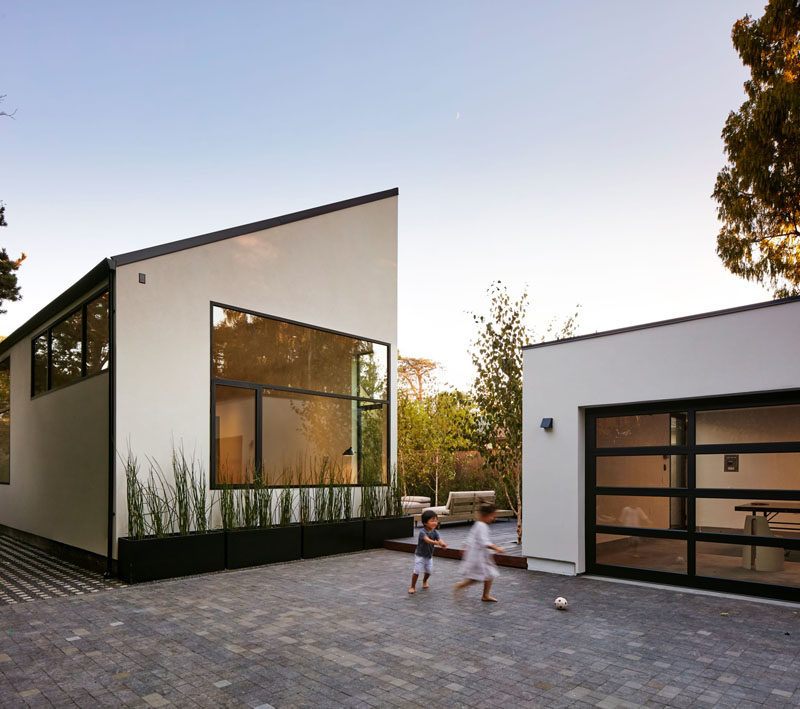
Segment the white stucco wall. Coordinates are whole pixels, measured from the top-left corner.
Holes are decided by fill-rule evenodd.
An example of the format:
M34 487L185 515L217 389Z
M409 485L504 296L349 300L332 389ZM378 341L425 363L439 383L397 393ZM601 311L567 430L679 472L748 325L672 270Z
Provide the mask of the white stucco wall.
M391 465L395 461L397 302L397 196L119 267L116 276L116 437L118 450L124 454L129 441L141 464L148 455L168 469L172 439L195 455L209 474L210 402L210 305L212 301L390 343L391 421ZM128 534L124 470L118 463L116 479L117 537ZM146 285L138 283L138 273L146 273Z
M585 461L584 432L584 408L589 407L800 388L798 357L800 350L800 300L754 309L524 350L523 436L523 551L531 568L563 573L579 573L585 570L584 534L585 530L584 499ZM554 417L553 431L545 431L538 426L543 417Z
M10 484L0 486L0 523L10 527L105 556L107 550L108 418L108 373L102 373L31 399L31 339L30 335L11 348L11 461Z

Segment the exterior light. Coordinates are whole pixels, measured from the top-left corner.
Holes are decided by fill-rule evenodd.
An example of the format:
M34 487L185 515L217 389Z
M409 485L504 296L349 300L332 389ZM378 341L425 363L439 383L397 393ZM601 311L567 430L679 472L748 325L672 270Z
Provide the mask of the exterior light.
M345 456L353 456L354 452L352 446L349 447L344 451L342 455Z
M552 418L543 418L540 424L540 428L547 430L552 430L553 426L553 423L554 419Z

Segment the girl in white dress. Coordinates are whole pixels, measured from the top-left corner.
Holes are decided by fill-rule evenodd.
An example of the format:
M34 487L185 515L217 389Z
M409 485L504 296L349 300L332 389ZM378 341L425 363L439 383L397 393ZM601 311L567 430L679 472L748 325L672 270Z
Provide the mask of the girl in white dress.
M465 579L454 586L456 593L473 584L483 581L483 594L480 600L488 602L497 602L497 599L490 595L491 586L498 573L491 551L503 553L503 549L491 543L488 526L496 519L496 506L490 503L483 503L478 506L477 518L468 536L460 570Z

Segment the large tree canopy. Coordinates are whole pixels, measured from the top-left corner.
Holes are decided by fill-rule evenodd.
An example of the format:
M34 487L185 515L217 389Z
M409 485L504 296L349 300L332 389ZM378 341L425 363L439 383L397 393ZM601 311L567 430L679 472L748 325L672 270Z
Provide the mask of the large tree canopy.
M756 21L748 15L735 23L732 32L733 43L745 66L750 67L751 77L744 85L747 97L738 112L730 112L722 133L729 163L718 174L713 196L718 203L718 215L723 225L717 239L717 253L730 271L747 279L759 282L771 288L776 298L800 293L800 0L770 0L762 17Z
M25 258L24 252L19 259L14 260L9 258L4 248L0 250L0 306L5 301L17 301L21 299L16 273L21 263ZM8 225L5 218L5 204L0 200L0 227L4 227ZM11 113L0 111L0 116L4 116L13 118L15 111ZM0 95L0 102L4 101L5 95ZM6 313L6 310L0 309L0 314Z

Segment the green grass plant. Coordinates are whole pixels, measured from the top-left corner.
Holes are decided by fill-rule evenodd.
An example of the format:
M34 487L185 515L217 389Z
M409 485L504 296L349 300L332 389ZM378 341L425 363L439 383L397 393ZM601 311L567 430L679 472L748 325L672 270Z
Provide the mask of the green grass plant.
M124 463L126 478L128 523L128 536L134 539L142 539L145 534L145 503L143 487L138 476L139 466L138 461L129 448Z

